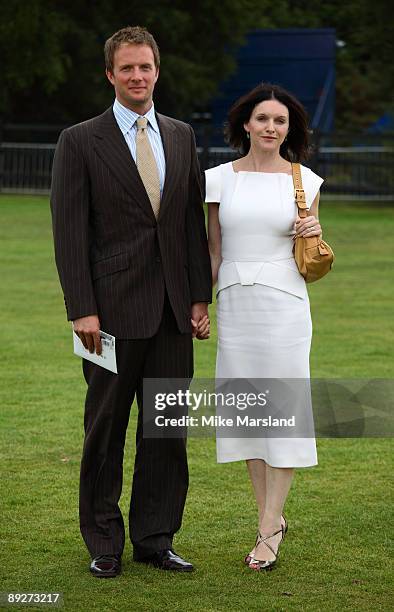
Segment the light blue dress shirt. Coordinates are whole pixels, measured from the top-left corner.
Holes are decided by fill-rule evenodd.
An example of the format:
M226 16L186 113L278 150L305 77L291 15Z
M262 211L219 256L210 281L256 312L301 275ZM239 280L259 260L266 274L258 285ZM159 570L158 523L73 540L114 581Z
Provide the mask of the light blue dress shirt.
M141 115L138 114L122 105L116 98L113 105L114 115L118 125L125 139L135 163L136 161L136 142L137 126L136 121ZM148 136L156 162L158 169L161 193L162 194L165 178L165 157L163 145L154 109L153 103L151 109L143 116L147 118L148 122Z

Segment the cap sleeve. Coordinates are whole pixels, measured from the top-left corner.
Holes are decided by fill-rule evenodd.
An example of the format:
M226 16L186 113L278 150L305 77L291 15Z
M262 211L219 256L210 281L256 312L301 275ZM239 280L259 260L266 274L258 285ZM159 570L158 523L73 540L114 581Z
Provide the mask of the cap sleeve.
M306 202L308 209L311 207L314 200L321 186L324 181L324 179L319 176L307 167L302 166L301 169L303 186L305 193L306 198Z
M216 166L205 171L206 185L206 189L205 202L215 202L220 203L221 197L221 166Z

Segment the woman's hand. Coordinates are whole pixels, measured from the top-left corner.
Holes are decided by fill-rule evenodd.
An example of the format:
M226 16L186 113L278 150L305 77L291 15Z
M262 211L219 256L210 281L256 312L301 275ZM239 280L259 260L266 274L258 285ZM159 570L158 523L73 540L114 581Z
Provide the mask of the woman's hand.
M294 241L297 237L303 237L322 236L322 229L320 224L317 218L313 215L310 215L304 218L297 217L294 228L296 233L292 236Z

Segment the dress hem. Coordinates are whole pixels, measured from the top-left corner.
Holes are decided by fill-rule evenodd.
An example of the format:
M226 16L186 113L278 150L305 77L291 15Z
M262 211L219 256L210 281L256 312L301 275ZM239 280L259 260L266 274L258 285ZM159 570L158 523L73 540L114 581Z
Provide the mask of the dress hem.
M255 456L244 456L236 458L217 459L217 463L221 464L222 463L226 463L256 459L264 460L270 467L279 468L303 468L314 467L318 465L318 462L305 464L280 465L271 463L264 457L260 456L259 457Z

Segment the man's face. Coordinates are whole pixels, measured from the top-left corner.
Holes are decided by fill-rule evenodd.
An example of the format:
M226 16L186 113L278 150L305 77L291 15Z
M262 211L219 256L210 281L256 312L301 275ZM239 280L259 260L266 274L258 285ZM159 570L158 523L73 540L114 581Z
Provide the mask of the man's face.
M109 80L114 85L116 97L121 104L143 115L151 107L153 90L159 75L159 70L155 67L153 51L150 46L124 43L114 53L113 72L107 70L106 74Z

